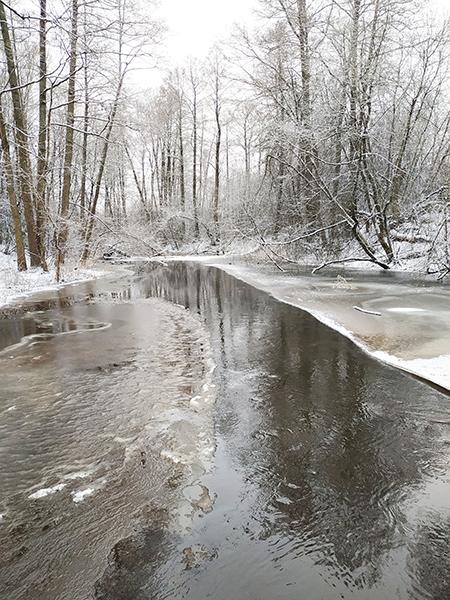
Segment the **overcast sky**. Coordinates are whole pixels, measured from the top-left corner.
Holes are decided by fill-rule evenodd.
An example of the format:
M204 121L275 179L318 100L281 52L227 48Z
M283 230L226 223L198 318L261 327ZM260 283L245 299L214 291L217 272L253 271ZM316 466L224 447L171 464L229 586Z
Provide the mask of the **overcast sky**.
M171 66L182 64L190 57L205 57L215 42L227 38L231 32L234 23L251 25L252 19L252 12L258 5L258 0L159 0L160 4L158 11L160 16L165 22L167 29L164 47L160 53L167 58ZM444 16L450 16L450 0L428 0L431 12ZM156 85L161 83L162 71L153 71L146 76L147 84Z
M231 31L234 22L241 23L248 23L251 18L252 9L257 5L257 0L160 0L160 13L165 21L168 28L167 37L167 45L169 54L175 62L181 62L188 56L205 56L212 45L217 41L227 36Z
M167 39L167 46L169 54L175 62L182 62L186 56L205 56L214 42L227 36L230 32L234 22L247 23L251 21L252 11L258 4L258 0L160 0L160 13L168 26ZM450 14L450 0L429 0L430 8L440 12Z

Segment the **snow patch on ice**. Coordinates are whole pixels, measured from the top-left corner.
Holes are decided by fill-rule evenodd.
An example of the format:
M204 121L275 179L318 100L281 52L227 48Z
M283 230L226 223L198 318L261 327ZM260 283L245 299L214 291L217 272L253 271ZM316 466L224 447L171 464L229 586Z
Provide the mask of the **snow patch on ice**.
M94 482L89 487L85 487L81 489L77 490L71 492L72 499L74 503L80 503L101 489L105 486L107 482L107 478L101 478Z
M394 355L384 351L374 351L370 349L355 336L352 332L342 325L334 320L316 311L307 311L318 320L348 338L366 353L380 361L431 382L445 389L450 390L450 355L444 355L430 358L402 359Z
M380 360L413 374L433 382L443 388L450 390L450 355L444 355L436 357L424 359L419 358L417 359L405 360L383 351L376 351L372 355Z

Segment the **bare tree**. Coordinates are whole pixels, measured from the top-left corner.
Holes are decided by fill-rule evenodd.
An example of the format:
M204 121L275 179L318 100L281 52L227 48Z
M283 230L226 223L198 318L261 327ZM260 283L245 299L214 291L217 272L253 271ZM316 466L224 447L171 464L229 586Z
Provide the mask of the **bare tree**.
M23 271L27 269L26 258L21 226L21 218L19 204L15 188L14 171L5 121L0 97L0 138L3 155L3 165L5 174L7 191L9 199L9 203L13 222L18 270Z
M15 54L6 17L4 4L0 1L0 25L6 61L13 111L16 145L19 167L19 178L25 218L27 229L28 246L31 266L39 266L41 262L36 231L33 190L33 183L29 144L29 137L24 109L18 75Z

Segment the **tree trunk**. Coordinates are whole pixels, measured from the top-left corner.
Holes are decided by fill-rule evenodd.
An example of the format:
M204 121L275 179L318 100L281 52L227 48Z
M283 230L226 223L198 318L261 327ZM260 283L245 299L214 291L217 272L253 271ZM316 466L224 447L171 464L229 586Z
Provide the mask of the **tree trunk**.
M219 97L219 74L216 67L215 90L215 111L216 131L215 154L214 190L213 210L214 230L214 245L219 244L219 207L220 185L220 160L221 138L220 106Z
M36 212L36 232L42 268L47 271L46 256L46 189L47 167L47 94L46 90L47 84L46 30L46 20L47 16L46 7L46 0L40 0L39 45L39 129L38 142L37 175Z
M19 178L25 218L27 229L28 246L31 266L39 266L41 263L35 224L31 161L30 159L27 127L19 83L14 50L12 44L6 17L4 4L0 1L0 17L1 31L5 54L13 107L13 114L15 125L16 148L19 166Z
M13 164L12 164L8 138L1 103L1 95L0 98L0 138L3 155L3 160L6 183L14 230L17 262L18 271L26 271L27 266L23 238L22 233L20 211L15 189Z
M199 238L198 204L197 199L197 139L198 135L197 126L197 89L191 72L191 79L193 90L193 107L192 111L193 121L193 135L192 180L192 198L194 222L194 237Z
M86 227L85 240L82 256L82 260L86 261L89 255L97 204L99 199L101 186L109 147L110 140L114 124L125 74L123 72L120 77L113 104L108 121L108 125L105 136L102 152L100 159L99 168L96 180L92 202Z
M87 165L88 139L89 115L89 84L88 75L87 56L85 53L84 62L84 106L83 129L83 139L82 146L81 167L80 198L81 220L83 223L85 218L86 198ZM85 11L84 20L84 25L86 28L86 13ZM87 42L86 37L85 36L84 43L86 47Z
M185 176L184 153L184 141L183 130L182 97L180 97L179 113L178 118L179 158L180 164L179 169L180 191L180 205L181 211L184 216L185 213L186 200L185 183ZM184 237L185 231L185 223L183 220L182 227L183 238Z
M73 148L74 134L75 100L75 93L77 54L78 22L78 0L72 0L71 39L69 69L69 78L67 100L66 130L63 175L63 182L61 199L60 222L60 232L58 236L57 261L57 279L59 280L60 267L64 262L67 250L68 228L67 220L69 211L72 176Z
M299 29L298 30L298 36L300 44L300 60L302 87L301 104L302 125L305 131L300 142L303 147L301 152L306 185L305 193L306 207L306 214L308 221L312 221L316 220L320 210L317 194L313 188L314 178L314 162L315 146L313 140L311 118L312 114L311 95L311 73L310 58L309 35L309 27L306 6L306 0L297 0L298 18Z
M143 188L140 183L136 172L132 158L130 154L127 146L125 146L125 152L127 157L129 161L133 176L143 208L144 212L147 222L151 222L151 215L146 203L146 200Z

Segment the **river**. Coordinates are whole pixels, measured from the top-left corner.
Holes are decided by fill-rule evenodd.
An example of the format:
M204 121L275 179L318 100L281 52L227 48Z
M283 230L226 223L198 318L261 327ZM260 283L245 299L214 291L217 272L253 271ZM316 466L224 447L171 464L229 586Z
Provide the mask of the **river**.
M423 599L443 600L450 596L450 412L449 396L398 370L375 361L349 340L297 308L286 304L216 268L196 264L179 263L144 267L127 280L71 286L57 297L29 301L28 312L0 320L0 339L4 347L0 359L0 595L1 599L114 600L236 598L241 600Z

